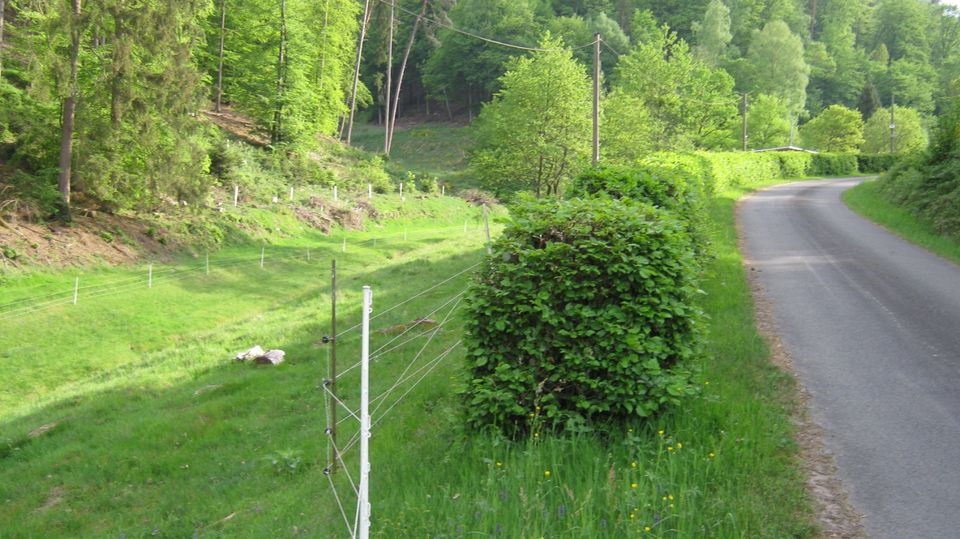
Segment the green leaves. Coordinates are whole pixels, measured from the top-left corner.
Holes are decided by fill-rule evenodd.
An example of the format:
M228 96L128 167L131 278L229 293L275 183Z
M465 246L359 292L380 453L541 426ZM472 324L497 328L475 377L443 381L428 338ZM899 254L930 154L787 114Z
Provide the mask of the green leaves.
M514 220L494 246L494 251L467 296L466 344L468 349L467 422L477 428L495 426L511 436L542 428L588 428L604 422L648 416L675 397L668 385L681 389L690 376L680 367L697 353L696 310L690 305L696 268L689 238L671 214L646 203L607 199L556 201L529 201L514 208Z
M841 105L831 105L801 129L801 135L805 145L812 149L828 152L855 152L864 141L863 134L863 122L859 112L847 108Z
M502 87L491 103L486 105L476 123L477 148L473 153L470 164L486 187L501 196L518 191L531 191L537 195L559 195L589 156L590 148L591 111L590 83L581 65L576 62L560 40L552 38L547 34L539 45L546 50L511 62L508 71L500 79Z

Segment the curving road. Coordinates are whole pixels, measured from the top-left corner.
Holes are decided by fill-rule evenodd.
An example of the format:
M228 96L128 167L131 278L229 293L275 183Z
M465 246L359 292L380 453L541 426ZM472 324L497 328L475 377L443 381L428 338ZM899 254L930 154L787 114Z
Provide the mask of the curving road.
M811 415L827 432L826 446L832 453L853 505L862 514L871 538L960 538L960 268L879 228L850 211L839 198L842 192L863 180L845 179L787 184L761 191L745 199L737 212L749 265L756 269L786 349L791 354L800 382L809 390Z

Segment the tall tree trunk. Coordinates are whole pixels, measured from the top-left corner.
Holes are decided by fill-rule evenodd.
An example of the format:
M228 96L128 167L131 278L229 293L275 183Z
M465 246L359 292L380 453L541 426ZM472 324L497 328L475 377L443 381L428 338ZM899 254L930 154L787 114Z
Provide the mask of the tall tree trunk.
M397 80L397 86L393 96L394 100L391 112L392 116L389 118L387 127L388 133L387 153L389 154L393 138L398 106L399 97L406 68L410 53L421 21L426 11L429 0L424 0L421 10L414 22L408 42L405 49L403 58Z
M111 124L114 129L119 129L122 119L122 102L123 98L121 94L123 87L125 72L126 59L124 57L124 50L127 45L124 38L125 29L124 24L124 14L122 11L122 7L118 6L112 13L115 25L114 46L112 62L112 66L113 76L111 82Z
M226 0L221 0L220 6L221 10L220 32L219 41L218 72L217 77L216 96L215 111L220 114L222 107L222 92L224 55L225 45L225 33L226 11Z
M817 14L818 0L810 0L810 24L809 35L810 39L815 39L816 37Z
M390 155L391 113L392 70L393 56L395 16L395 3L390 3L390 14L388 34L388 54L386 74L385 97L385 110L384 114L386 121L384 137L384 154Z
M63 121L62 125L59 164L58 188L61 194L61 217L70 220L71 174L71 169L73 150L73 143L74 123L77 97L79 92L77 79L81 32L80 26L81 6L80 0L72 0L72 14L70 26L71 38L70 63L71 69L69 95L65 98L63 106Z
M360 67L362 56L363 43L364 43L367 25L370 14L370 0L365 0L364 5L364 11L357 45L355 67L350 103L349 116L346 127L347 131L346 139L347 145L351 142L354 117L356 109L356 101L358 88Z
M5 0L0 0L0 76L2 76L3 58L3 43L4 33L5 11Z
M329 14L329 0L324 0L323 36L321 43L321 54L319 70L317 74L318 92L322 95L324 84L324 74L326 65L327 45L328 16Z
M285 0L280 0L280 43L278 55L277 72L277 88L275 109L271 140L274 144L280 142L282 137L282 116L285 87L286 59L286 41L287 37Z

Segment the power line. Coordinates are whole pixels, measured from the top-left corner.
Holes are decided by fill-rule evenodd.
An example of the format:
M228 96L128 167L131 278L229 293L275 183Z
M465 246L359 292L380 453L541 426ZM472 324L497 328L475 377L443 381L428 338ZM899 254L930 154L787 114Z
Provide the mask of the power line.
M487 37L465 30L456 27L449 23L414 12L404 8L388 0L378 0L379 2L392 7L414 17L418 17L433 23L436 25L457 33L492 44L515 49L534 52L557 52L565 49L548 49L515 44ZM591 41L590 43L572 48L574 50L593 46L595 42Z

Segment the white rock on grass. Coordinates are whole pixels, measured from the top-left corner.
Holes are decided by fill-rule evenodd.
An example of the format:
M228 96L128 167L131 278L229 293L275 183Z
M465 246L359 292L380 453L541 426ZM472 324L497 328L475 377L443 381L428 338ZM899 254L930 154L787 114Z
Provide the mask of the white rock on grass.
M275 349L265 351L258 345L250 349L236 355L236 360L241 362L247 360L252 360L258 364L278 365L284 361L285 353L283 350Z
M257 345L244 352L237 353L236 358L237 361L244 361L250 359L254 359L265 354L265 351L258 345Z

